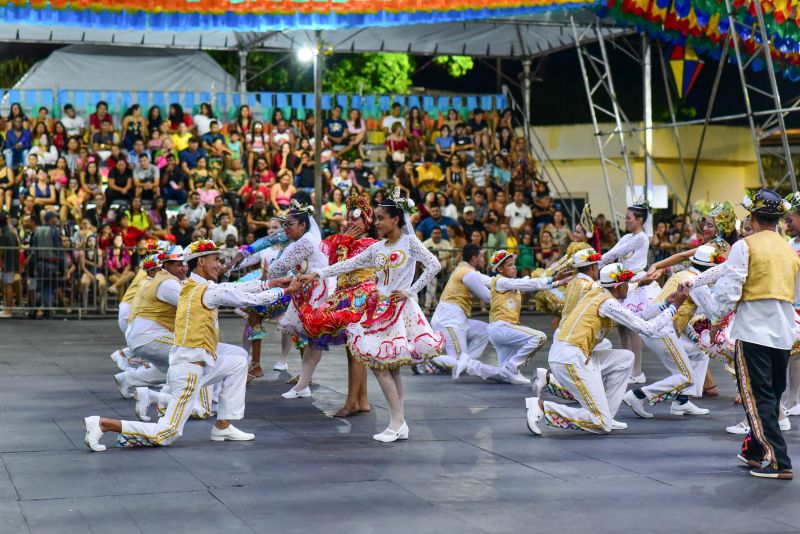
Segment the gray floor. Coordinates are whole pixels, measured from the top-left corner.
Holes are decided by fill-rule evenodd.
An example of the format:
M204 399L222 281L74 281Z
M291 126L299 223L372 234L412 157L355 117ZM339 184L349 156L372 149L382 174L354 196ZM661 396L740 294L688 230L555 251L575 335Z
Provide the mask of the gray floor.
M545 428L545 437L535 438L525 429L523 400L529 388L488 383L470 377L455 385L446 376L405 376L407 417L411 431L410 441L384 445L369 438L384 428L389 416L374 378L369 382L373 413L342 421L325 415L341 404L346 387L345 360L341 348L325 356L315 377L314 399L281 400L287 376L271 372L248 389L247 418L238 426L257 435L253 443L215 443L207 440L211 422L190 420L183 437L170 448L125 450L110 446L106 453L90 453L84 448L81 418L91 414L133 418L132 402L119 398L111 376L116 371L108 355L122 340L114 320L36 321L13 320L0 322L0 533L33 532L345 532L349 533L510 532L697 532L732 533L800 532L800 483L755 480L736 461L740 439L724 433L723 427L741 420L742 410L732 404L733 384L717 363L713 365L723 396L697 402L713 411L709 417L673 418L663 405L654 420L638 420L623 406L618 419L629 423L629 429L605 437ZM240 338L241 319L224 319L222 338L233 343ZM653 379L664 375L663 369L648 356L645 371ZM790 451L798 455L800 429L788 432ZM271 340L265 352L265 369L277 347ZM541 328L550 321L539 318L527 321ZM298 370L298 359L293 355L292 370ZM545 362L545 351L535 361Z

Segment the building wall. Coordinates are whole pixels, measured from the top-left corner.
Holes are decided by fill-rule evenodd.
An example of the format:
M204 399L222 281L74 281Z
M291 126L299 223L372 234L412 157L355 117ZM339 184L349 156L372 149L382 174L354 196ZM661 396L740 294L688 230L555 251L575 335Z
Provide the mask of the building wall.
M700 200L715 201L728 200L735 204L740 203L744 188L756 188L760 185L751 136L747 128L723 126L710 126L706 135L690 203ZM594 214L603 213L608 215L611 210L603 176L596 142L590 124L536 127L538 134L572 195L589 199ZM653 172L653 183L667 185L671 204L682 206L685 201L702 127L698 126L686 126L678 129L681 150L684 159L685 179L681 172L680 160L672 129L665 128L654 130L652 151L655 161ZM608 170L614 207L619 217L623 214L627 201L625 193L626 185L625 172L609 164ZM627 135L626 141L635 184L643 186L645 179L644 150L632 135ZM613 141L606 146L606 152L618 165L623 165L619 143ZM613 124L603 124L600 130L613 131ZM556 183L554 189L562 189Z

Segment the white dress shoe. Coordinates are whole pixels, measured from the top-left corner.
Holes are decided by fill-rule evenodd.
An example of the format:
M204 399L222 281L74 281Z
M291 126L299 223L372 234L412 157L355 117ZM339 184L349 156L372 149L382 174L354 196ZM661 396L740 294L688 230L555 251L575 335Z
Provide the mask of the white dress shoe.
M779 427L781 431L787 431L791 430L791 422L787 416L782 419L779 420Z
M120 371L124 371L129 369L130 367L128 364L127 359L124 354L121 350L115 350L110 356L111 360L116 364Z
M135 413L139 420L147 422L151 420L147 414L151 401L150 403L149 389L146 387L136 387L134 391L135 407Z
M293 388L286 392L282 394L283 399L306 398L311 396L311 392L310 387L307 387L302 390L297 391Z
M84 417L84 424L85 436L84 440L87 447L91 450L97 452L101 452L106 450L106 446L99 443L100 438L104 435L100 427L100 417L96 416Z
M531 380L519 373L520 372L512 373L504 369L500 371L500 377L502 381L508 383L518 385L527 385L531 384Z
M644 384L646 381L646 377L644 373L643 372L636 376L631 376L629 379L629 384Z
M542 432L538 424L544 416L544 413L539 406L539 397L530 397L525 399L527 411L527 426L530 432L536 435L541 435Z
M467 353L462 353L459 357L454 366L452 367L451 374L453 381L457 381L462 373L467 369L470 358Z
M644 418L653 418L653 414L650 413L645 410L645 401L642 399L640 399L634 394L633 390L628 390L623 398L623 402L631 408L637 416Z
M733 434L740 435L747 434L750 430L749 426L745 420L734 425L726 427L726 432Z
M251 433L247 433L239 430L231 424L226 429L218 429L216 426L212 427L210 438L213 441L247 441L254 440L255 436Z
M273 370L278 371L288 371L288 363L286 362L276 362L273 367Z
M381 433L373 435L374 440L386 443L393 442L399 440L404 440L408 439L409 429L405 421L397 431L392 430L388 428Z
M708 409L700 408L695 405L689 401L683 404L673 401L671 405L670 412L673 415L707 415L711 412Z
M786 415L789 416L796 416L800 415L800 404L798 404L790 408L786 409Z
M626 423L612 419L611 428L613 430L620 430L627 429L628 427L627 423Z
M133 398L133 389L127 383L125 372L121 372L113 376L118 389L120 395L124 398Z
M537 398L541 396L542 391L548 382L547 378L548 374L548 370L544 368L537 368L533 376L533 380L531 381L533 396Z

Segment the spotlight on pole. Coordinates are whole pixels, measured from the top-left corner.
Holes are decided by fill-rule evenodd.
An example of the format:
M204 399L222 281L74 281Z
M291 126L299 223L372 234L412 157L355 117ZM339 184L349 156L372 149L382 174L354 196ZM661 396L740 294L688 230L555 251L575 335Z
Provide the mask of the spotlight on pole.
M314 49L309 46L303 46L297 50L297 60L303 63L308 63L312 61L314 57L315 53Z

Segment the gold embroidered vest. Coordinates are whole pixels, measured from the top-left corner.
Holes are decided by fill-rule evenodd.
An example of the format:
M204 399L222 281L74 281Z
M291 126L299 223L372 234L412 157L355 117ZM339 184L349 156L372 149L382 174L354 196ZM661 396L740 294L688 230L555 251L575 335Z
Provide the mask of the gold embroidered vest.
M522 296L520 290L512 290L503 292L496 290L497 279L504 278L498 275L492 279L490 287L491 293L490 322L501 321L505 321L511 324L518 325L520 318Z
M151 320L159 324L171 332L175 331L175 324L176 308L170 304L162 301L157 298L157 292L160 285L167 280L179 280L165 270L160 270L153 279L143 283L139 290L140 297L137 297L137 304L135 308L135 316L145 319Z
M476 271L473 267L465 262L461 262L455 269L448 280L440 298L440 302L444 302L458 306L462 309L466 317L470 317L472 310L472 300L473 296L471 292L463 283L463 279L466 274Z
M592 288L592 282L584 278L580 278L576 277L567 284L564 293L564 298L561 319L559 323L559 329L563 324L565 319L583 298Z
M134 301L136 293L140 285L147 276L145 269L140 269L133 279L122 299L121 303L126 303L132 305Z
M795 282L800 266L800 260L792 248L777 232L769 231L761 231L745 238L746 243L749 249L748 274L743 286L741 300L746 301L766 299L774 299L794 303L794 294Z
M578 346L588 359L591 352L598 343L603 340L613 324L611 320L599 315L599 308L606 300L613 298L609 292L600 287L596 287L591 289L563 321L559 331L558 340Z
M696 273L690 270L685 270L674 274L666 282L661 292L654 301L656 303L663 303L669 295L676 291L680 285L688 280L697 276ZM684 330L696 312L697 306L690 297L685 300L673 317L673 322L677 334L680 335Z
M218 308L208 308L202 303L203 296L208 286L189 278L182 287L175 318L175 345L192 348L202 348L216 360L216 348L219 342L219 334L217 318Z

